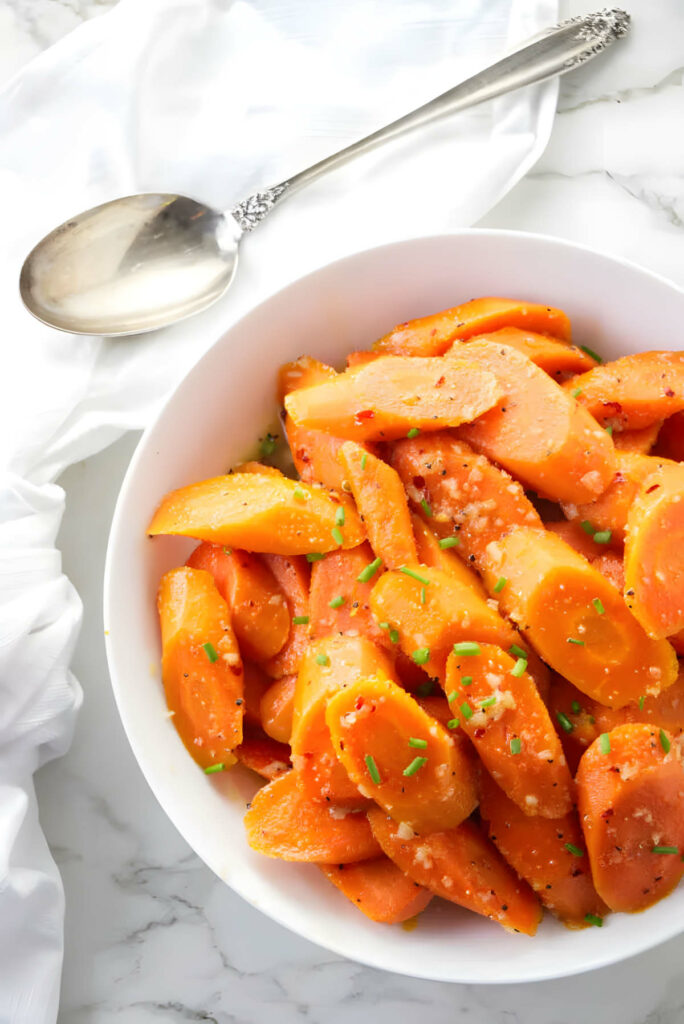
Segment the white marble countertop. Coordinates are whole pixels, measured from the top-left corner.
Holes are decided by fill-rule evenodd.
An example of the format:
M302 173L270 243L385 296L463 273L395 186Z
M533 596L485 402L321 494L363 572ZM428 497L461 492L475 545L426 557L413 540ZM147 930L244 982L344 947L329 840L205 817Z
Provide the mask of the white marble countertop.
M85 700L71 752L42 771L37 784L43 824L64 879L66 894L66 947L60 1021L64 1024L153 1024L158 1021L210 1021L216 1024L286 1024L302 1020L318 1024L440 1023L460 1019L477 1024L576 1024L585 1020L611 1024L678 1024L684 1020L684 936L626 963L574 979L525 986L467 987L403 979L342 960L294 936L243 903L195 857L162 812L142 778L124 736L110 690L102 640L101 587L106 539L116 494L137 438L130 436L101 455L71 468L61 479L69 497L61 538L65 569L84 599L86 619L73 666L85 689ZM624 0L635 17L631 40L610 58L563 80L559 112L549 147L537 167L482 221L483 226L540 231L579 241L631 259L684 284L684 6L680 0ZM79 22L113 6L111 0L0 0L0 82ZM590 3L564 2L563 15L586 11Z

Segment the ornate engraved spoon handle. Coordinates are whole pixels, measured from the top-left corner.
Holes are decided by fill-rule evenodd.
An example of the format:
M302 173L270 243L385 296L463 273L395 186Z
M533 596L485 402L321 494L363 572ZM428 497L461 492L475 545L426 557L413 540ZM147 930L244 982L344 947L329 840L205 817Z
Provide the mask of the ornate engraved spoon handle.
M527 85L539 82L574 69L601 53L609 44L628 32L630 17L624 10L612 9L571 19L540 34L516 51L427 103L382 128L318 162L281 183L250 196L230 211L245 233L256 227L273 208L296 190L382 144L411 130Z

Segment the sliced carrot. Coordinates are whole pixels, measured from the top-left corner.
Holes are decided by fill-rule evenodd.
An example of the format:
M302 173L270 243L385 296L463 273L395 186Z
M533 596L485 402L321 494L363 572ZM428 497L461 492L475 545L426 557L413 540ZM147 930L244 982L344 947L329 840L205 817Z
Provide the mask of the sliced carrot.
M372 834L366 815L362 813L331 814L329 806L308 800L297 784L295 771L280 776L258 791L252 800L244 819L248 842L251 848L267 856L289 861L300 861L333 864L356 862L379 856L381 852L379 844Z
M340 449L339 458L348 481L359 513L367 531L371 547L387 568L392 569L404 564L417 561L417 554L407 500L402 482L397 473L390 465L366 451L362 446L349 440Z
M232 625L243 655L247 658L262 661L275 656L284 646L290 630L290 615L284 594L267 566L256 556L244 551L227 549L223 546L204 542L195 549L186 564L197 569L203 569L211 573L220 592L230 607Z
M263 695L260 702L260 719L264 732L274 740L284 744L289 744L291 736L294 698L296 675L287 675L273 682Z
M261 727L261 716L260 707L262 698L273 682L259 665L249 661L243 661L243 695L244 699L243 714L245 724Z
M468 340L482 341L509 346L517 350L550 376L557 380L565 379L567 375L582 373L597 365L597 361L583 350L568 342L516 327L506 327L495 331L479 334ZM461 344L456 341L455 346Z
M484 572L485 584L491 592L500 578L506 579L506 584L498 595L500 606L520 626L523 633L544 661L590 696L609 706L619 707L636 699L643 693L645 679L651 683L654 693L665 689L674 682L677 672L676 654L667 642L650 638L627 607L622 597L600 572L551 531L521 528L486 548L487 567Z
M388 924L396 924L414 917L424 910L434 894L409 878L388 857L382 857L353 864L321 865L320 869L339 891L372 921Z
M521 526L542 526L541 519L520 485L506 473L491 464L487 458L477 454L466 444L447 433L399 441L392 447L392 464L399 473L414 508L424 515L426 505L432 514L429 518L430 526L441 538L458 537L461 543L453 550L477 566L490 542Z
M614 551L608 551L603 554L591 559L592 564L621 594L624 589L624 565L622 556Z
M309 564L304 557L263 554L263 559L274 576L285 595L291 619L290 631L285 644L279 653L263 665L268 675L277 679L297 672L309 639L309 591L310 575Z
M236 473L196 483L167 494L157 510L147 531L152 536L163 534L188 536L249 551L294 555L356 546L364 540L365 532L352 503L344 496L339 497L282 476ZM336 513L341 506L345 511L345 524L341 532L341 544L337 534Z
M289 747L268 737L258 736L251 736L244 739L236 749L235 754L241 764L270 781L286 773L291 771Z
M291 392L285 399L285 407L296 425L326 431L336 436L358 441L387 440L404 436L412 429L434 431L468 422L494 406L503 393L492 374L465 359L418 359L386 356L372 362L347 370L332 381Z
M473 650L479 652L466 654L451 652L447 662L445 689L453 714L469 737L488 771L507 795L525 814L557 819L570 812L573 801L573 785L562 748L548 712L526 667L526 662L520 662L495 646L488 644L477 644Z
M656 449L657 454L675 461L684 461L684 412L680 412L666 418L658 434Z
M193 758L204 768L220 762L227 766L235 763L234 750L242 741L243 701L243 670L237 643L231 627L228 606L219 593L210 574L205 571L184 567L169 571L161 580L157 601L160 619L162 646L162 675L167 704L180 737Z
M541 907L529 886L517 876L478 827L469 819L456 828L413 838L380 808L369 810L368 816L374 835L385 853L411 878L440 897L499 923L508 930L533 936L541 919Z
M624 563L627 604L650 635L661 638L684 629L684 464L666 462L644 481L628 513Z
M368 677L353 683L328 700L326 720L337 756L350 777L364 795L373 799L396 820L423 834L458 825L472 813L478 802L475 775L471 760L453 740L446 729L427 713L411 696L390 680Z
M641 454L649 454L656 444L663 421L658 419L652 424L640 429L613 431L613 440L616 450Z
M593 528L590 534L582 528L578 519L571 521L566 520L554 521L546 523L546 529L558 536L577 552L591 561L600 553L605 552L605 547L597 544L593 538Z
M496 406L472 423L462 425L458 434L477 451L498 463L524 484L557 501L582 502L591 501L605 490L617 469L613 440L581 406L542 370L518 350L500 343L476 340L457 346L449 354L474 360L478 366L491 372L504 391Z
M264 475L268 475L278 477L283 476L282 472L276 467L265 464L255 460L250 460L233 467L232 472L244 474L247 473L252 473Z
M684 410L684 352L653 351L633 354L599 366L566 382L563 386L569 392L581 391L576 399L603 425L625 430L641 429Z
M310 356L304 355L293 361L284 364L280 367L278 379L278 400L282 406L286 396L295 390L317 384L327 380L332 380L337 377L337 373L333 367Z
M369 544L366 542L356 548L330 553L312 565L310 603L310 635L315 638L336 634L362 635L387 648L392 647L387 631L380 629L370 611L370 594L373 586L382 570L378 569L371 579L365 582L359 579L374 561L375 556Z
M310 645L302 662L296 683L291 741L293 763L300 787L309 799L320 802L329 802L351 807L363 807L365 800L338 760L333 746L325 716L328 702L339 690L354 683L357 679L377 675L388 678L392 675L392 663L382 650L365 637L332 636L316 641Z
M348 353L346 363L347 361L347 367L350 368L368 363L382 357L383 353L382 351L360 350Z
M373 349L408 356L431 356L442 355L455 340L468 338L484 332L493 331L506 327L514 327L551 335L569 342L571 337L570 322L562 311L548 307L522 301L495 297L485 297L472 300L451 309L397 325L389 334L376 341Z
M594 742L582 757L577 774L579 810L596 890L608 906L617 911L638 911L665 897L678 883L684 872L684 771L678 746L666 732L645 724L628 724L617 727Z
M485 772L482 777L480 813L488 825L490 838L505 859L536 893L544 906L570 928L587 927L587 915L603 918L608 909L596 892L577 814L574 810L556 820L526 815Z

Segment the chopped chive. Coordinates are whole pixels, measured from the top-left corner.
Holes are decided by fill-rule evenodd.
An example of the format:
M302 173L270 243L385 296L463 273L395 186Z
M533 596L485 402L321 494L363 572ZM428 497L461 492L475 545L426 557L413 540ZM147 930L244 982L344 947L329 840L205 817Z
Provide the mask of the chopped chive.
M574 714L579 714L581 710L581 707L578 701L574 700L573 700L571 704L571 709Z
M645 701L645 697L643 694L639 699L638 703L638 707L640 711L643 710Z
M605 609L600 599L596 598L592 600L592 604L598 613L599 614L605 614Z
M420 429L415 427L410 429L407 433L407 438L412 439L416 437L420 434Z
M439 547L444 550L445 549L449 549L460 545L460 537L449 537L443 538L439 540Z
M564 848L574 856L576 857L580 857L584 856L585 851L570 842L564 844Z
M219 656L213 644L208 642L202 645L202 646L210 662L213 663L217 661Z
M326 654L322 653L316 656L316 661L319 665L326 666L330 665L330 659Z
M413 748L421 749L425 749L427 746L427 740L419 738L410 737L408 741L408 745Z
M336 511L335 516L335 524L338 526L343 526L345 523L345 510L344 506L339 506Z
M447 696L447 699L448 703L451 703L457 699L458 694L456 690L452 690Z
M607 754L611 752L611 746L610 737L609 733L602 733L599 738L599 743L600 749L602 754Z
M433 691L434 687L434 682L432 679L428 679L419 685L416 690L417 695L423 697L427 697L431 695Z
M230 556L232 553L232 549L229 548L223 545L222 549L225 555Z
M612 534L611 530L596 531L593 536L594 541L599 544L606 544L610 542Z
M661 728L659 732L659 736L660 742L662 748L665 753L669 753L671 748L671 743L669 738L665 731Z
M582 394L582 389L580 388L575 388L572 393L572 397L576 399L577 398Z
M342 546L344 540L343 535L339 527L335 525L331 532L333 538L338 545Z
M510 674L517 678L523 675L527 668L528 663L526 658L519 657L516 662L514 666L510 671Z
M462 641L454 644L453 649L454 654L465 656L476 656L480 655L481 651L479 644L473 641Z
M588 718L589 723L593 725L596 721L594 716L593 715L589 715Z
M379 628L380 628L384 630L389 630L390 628L389 623L387 622L379 622L378 624Z
M222 761L208 766L203 770L207 774L211 774L219 772L225 770L225 765Z
M583 520L585 521L581 521L580 525L583 531L589 535L593 536L595 532L595 528L593 526L588 520Z
M464 686L468 686L472 684L473 678L472 676L465 676L461 677L461 685Z
M601 363L603 362L602 358L594 351L590 348L581 344L580 349L583 351L596 361L596 362Z
M390 629L389 636L390 642L394 644L398 644L400 639L399 632L395 629Z
M609 426L604 427L605 432L610 436L614 435L613 434L613 426L611 425L607 425Z
M421 589L420 597L420 601L423 606L426 602L426 588L423 586Z
M587 913L584 919L587 923L593 925L597 927L603 927L603 919L600 917L591 913Z
M294 497L300 500L305 500L307 496L305 492L299 487L296 487L293 492Z
M427 758L423 756L417 756L403 771L403 776L410 777L417 773L427 762Z
M309 615L303 615L299 616L294 616L292 620L294 625L304 625L309 623L310 619Z
M505 586L507 582L507 578L501 575L497 580L493 588L494 593L500 593Z
M358 582L364 583L369 581L375 574L382 564L382 560L378 557L366 566L356 578Z
M492 696L480 702L480 708L483 709L494 705L497 699L496 696Z
M430 654L430 650L427 646L413 651L412 655L412 659L416 664L421 665L425 664L429 660Z
M260 442L260 454L263 456L269 456L273 454L276 448L277 444L278 435L274 435L269 432L266 435Z
M461 713L466 720L468 720L472 717L474 712L468 703L464 702L460 707Z
M570 720L564 713L559 711L560 712L556 712L556 717L562 729L567 733L573 732L574 727Z
M429 579L412 570L406 566L399 567L399 571L408 576L415 579L422 584L429 585L430 581Z
M677 846L654 846L651 851L655 854L668 854L677 855L679 854L679 850Z
M366 466L367 458L367 454L365 451L362 456L360 466L361 464L361 471L365 470Z
M458 728L460 725L460 719L456 718L452 718L447 723L447 728L451 730Z
M519 737L514 737L510 742L510 748L511 754L516 755L521 754L521 741Z
M513 644L509 649L509 653L516 656L518 658L522 658L527 660L528 656L527 652L517 645Z
M375 785L381 785L381 778L375 761L372 755L367 754L364 759L370 778Z
M566 638L568 643L580 646L584 646L585 645L585 641L580 639L568 637L569 638Z
M308 562L312 563L324 559L324 553L315 552L311 552L306 554L306 558Z
M424 512L428 517L432 517L433 513L431 508L429 504L425 499L421 499L420 505Z
M344 596L338 595L329 602L329 607L335 609L339 608L344 604L345 600Z

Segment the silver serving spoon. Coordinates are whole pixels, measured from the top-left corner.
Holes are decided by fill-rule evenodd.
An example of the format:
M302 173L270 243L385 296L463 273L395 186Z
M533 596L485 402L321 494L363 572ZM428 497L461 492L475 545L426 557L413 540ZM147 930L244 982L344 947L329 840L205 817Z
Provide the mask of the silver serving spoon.
M181 195L148 193L121 198L96 207L70 219L45 237L27 257L20 275L20 293L28 310L45 323L66 332L107 336L125 335L158 329L200 311L217 300L230 285L237 266L238 246L242 234L252 230L278 203L311 181L405 132L519 88L564 73L584 64L629 30L629 15L618 8L574 18L540 34L516 51L419 108L279 184L253 195L224 213Z

